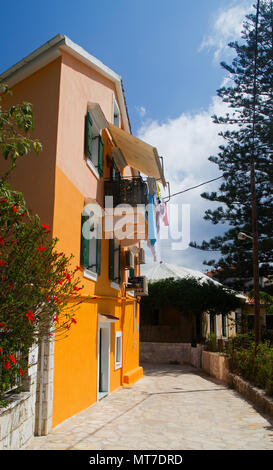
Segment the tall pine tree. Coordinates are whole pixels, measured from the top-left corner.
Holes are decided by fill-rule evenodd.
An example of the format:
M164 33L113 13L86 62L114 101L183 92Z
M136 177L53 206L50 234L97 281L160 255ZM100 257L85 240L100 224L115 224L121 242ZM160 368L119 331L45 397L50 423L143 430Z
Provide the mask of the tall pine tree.
M228 277L245 279L253 277L253 262L252 243L250 239L238 240L238 233L242 232L253 236L252 215L251 166L255 168L255 178L258 242L259 248L260 276L266 276L273 273L273 199L272 195L273 183L273 14L272 1L260 0L259 15L248 14L244 23L241 43L233 42L228 45L237 53L231 65L222 62L221 66L229 73L229 86L225 86L217 91L218 95L232 110L223 117L213 116L214 123L227 125L227 130L220 133L225 143L219 147L220 153L216 156L211 156L209 160L217 164L223 176L223 181L218 191L201 195L204 199L222 204L215 210L207 209L204 219L216 224L225 222L229 227L223 236L217 236L199 245L195 242L190 245L203 250L220 252L220 259L203 262L218 271L218 277L223 279Z

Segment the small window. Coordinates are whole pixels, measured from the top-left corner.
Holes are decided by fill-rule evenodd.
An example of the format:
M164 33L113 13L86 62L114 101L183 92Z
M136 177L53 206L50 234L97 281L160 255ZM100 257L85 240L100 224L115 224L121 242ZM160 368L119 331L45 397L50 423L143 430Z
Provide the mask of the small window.
M98 223L96 225L92 220L91 214L89 215L82 215L81 232L81 263L84 268L90 273L100 274L101 262L101 246L100 227Z
M116 239L110 239L109 242L109 279L113 282L117 284L121 284L121 249L120 242Z
M227 337L228 335L228 319L226 314L222 314L222 337Z
M113 101L113 124L118 127L120 127L121 124L120 113L119 107L115 98L114 96Z
M122 332L116 332L115 341L115 369L118 369L122 367Z
M216 331L216 316L211 314L210 315L210 333L214 333L214 334L218 333Z
M85 124L85 153L87 157L87 162L97 177L101 177L103 175L104 163L104 141L100 134L100 130L90 112L89 110L86 115Z

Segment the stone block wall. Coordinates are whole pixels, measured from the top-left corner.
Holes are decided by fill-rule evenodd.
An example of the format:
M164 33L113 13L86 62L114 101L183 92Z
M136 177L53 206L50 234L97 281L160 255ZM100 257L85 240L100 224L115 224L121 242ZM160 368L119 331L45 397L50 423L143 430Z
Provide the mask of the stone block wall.
M171 364L190 364L197 368L201 368L201 358L203 346L199 345L196 347L192 347L190 343L163 343L141 342L140 345L140 363Z
M20 393L14 393L10 395L7 400L10 404L5 408L0 408L0 450L17 450L25 448L33 437L34 434L35 418L36 386L37 382L37 367L38 351L36 347L29 353L29 363L28 376L23 379L22 390Z

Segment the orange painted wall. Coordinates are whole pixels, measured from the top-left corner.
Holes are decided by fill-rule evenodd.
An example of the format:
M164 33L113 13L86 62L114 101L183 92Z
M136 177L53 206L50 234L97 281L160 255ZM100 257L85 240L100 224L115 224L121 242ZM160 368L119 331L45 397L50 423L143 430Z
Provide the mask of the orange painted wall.
M12 173L9 181L14 188L23 192L28 207L34 213L38 213L43 222L52 226L55 183L55 167L59 101L59 91L61 63L61 59L59 58L30 76L12 88L12 95L4 99L1 106L5 107L25 101L32 103L33 107L34 121L34 132L29 136L39 139L43 146L43 150L38 157L32 153L27 156L19 158L17 162L17 167ZM1 157L0 162L1 173L7 167Z
M53 422L54 427L66 419L91 405L97 401L97 341L98 313L114 315L120 319L111 325L110 382L110 392L121 386L123 381L123 374L137 367L139 358L137 325L139 320L137 312L134 324L134 309L131 297L121 308L120 291L111 288L108 273L109 240L102 240L101 273L97 282L82 277L82 282L84 286L83 295L95 295L103 298L82 303L76 317L77 324L71 327L68 338L55 342L54 371ZM56 167L56 184L54 212L53 235L59 237L58 249L68 254L73 253L75 257L73 262L75 266L80 264L81 222L81 212L84 205L84 197L60 168ZM123 331L123 368L115 370L115 331Z

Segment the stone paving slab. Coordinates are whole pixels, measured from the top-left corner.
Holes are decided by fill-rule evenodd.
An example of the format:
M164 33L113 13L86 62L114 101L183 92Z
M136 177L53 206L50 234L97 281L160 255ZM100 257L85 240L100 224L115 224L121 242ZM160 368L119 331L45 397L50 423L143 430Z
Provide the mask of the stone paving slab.
M268 417L262 415L254 409L252 405L234 390L229 389L225 385L190 366L160 365L150 365L144 364L144 378L130 388L121 388L86 410L71 418L56 428L47 436L35 437L27 450L170 450L273 450L273 426Z

